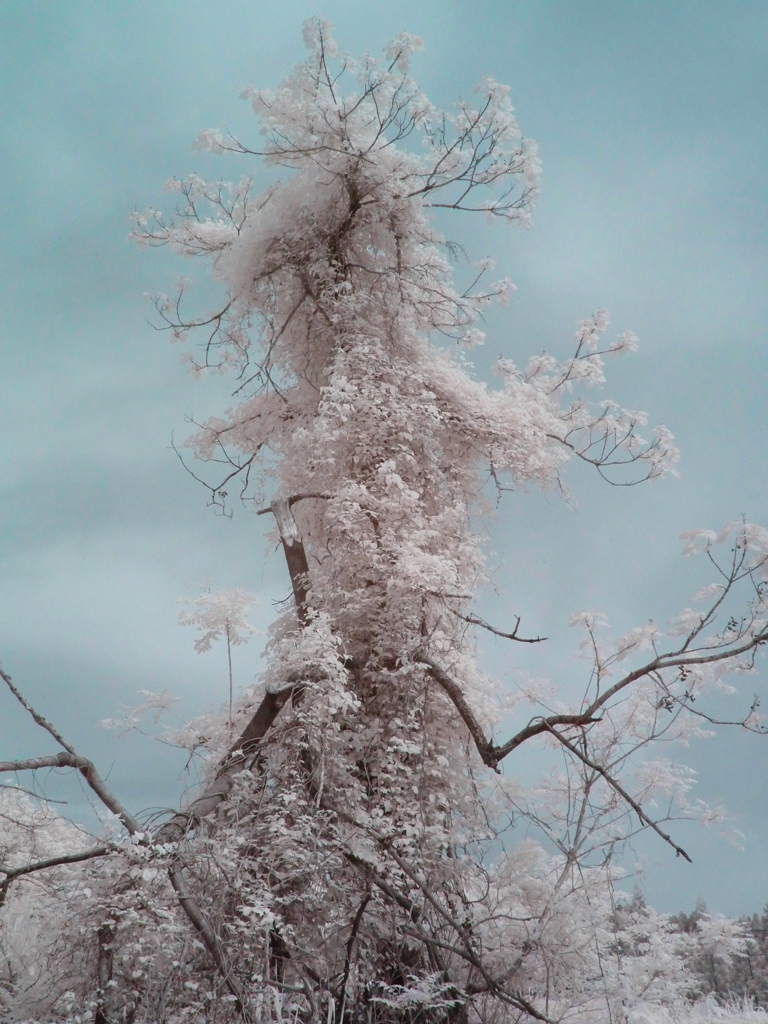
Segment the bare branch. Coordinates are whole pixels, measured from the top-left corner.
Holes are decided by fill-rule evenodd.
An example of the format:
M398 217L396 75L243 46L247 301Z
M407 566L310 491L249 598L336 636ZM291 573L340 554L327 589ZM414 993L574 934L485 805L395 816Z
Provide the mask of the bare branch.
M0 667L0 675L16 699L25 709L39 726L49 733L54 738L58 744L71 754L75 756L75 751L73 747L65 741L61 735L50 722L49 722L32 707L14 684L10 676Z
M522 1010L534 1019L542 1021L546 1024L555 1024L552 1020L536 1008L519 992L508 992L487 970L480 957L472 947L466 928L453 918L430 890L426 883L392 847L391 842L382 840L382 844L401 869L421 890L427 900L437 912L455 931L462 943L461 948L453 947L453 951L478 970L485 980L492 992L504 1001Z
M130 834L140 831L139 823L107 788L92 762L78 755L72 746L63 739L54 726L35 710L14 684L10 676L0 667L0 675L14 696L28 712L37 724L51 735L67 753L70 757L61 754L54 757L55 763L41 763L51 759L45 758L30 762L0 762L0 771L14 771L47 767L73 767L78 769L88 784L106 807L118 816Z
M273 501L270 508L276 520L290 577L299 620L302 625L307 625L308 615L309 570L306 552L291 510L291 499L280 498ZM294 501L301 499L297 497Z
M253 757L261 741L271 727L280 711L291 696L300 688L300 684L288 683L268 686L258 708L220 766L213 780L205 789L185 810L178 812L155 833L152 842L157 845L178 842L200 819L210 816L228 797L234 782L234 775L244 767L249 758Z
M0 909L4 905L9 887L12 881L29 874L61 865L76 863L109 855L114 852L113 848L102 846L92 848L92 849L70 854L65 854L30 863L17 868L6 868L0 865L0 870L5 876L0 886Z
M127 830L131 834L141 831L140 824L109 790L90 761L74 753L65 752L55 755L18 761L0 762L0 773L42 769L68 767L77 769L90 787L97 795L103 804L119 818Z
M518 636L517 632L521 621L520 616L516 616L516 622L515 627L512 633L507 633L499 630L492 626L481 618L472 614L466 615L456 612L457 617L470 624L478 625L497 636L518 642L531 644L544 642L549 638L545 637L525 638Z
M486 737L482 728L459 686L444 670L425 654L417 654L415 660L421 664L425 665L433 679L438 683L454 704L471 735L478 751L485 764L495 769L498 762L494 757L493 743Z
M340 999L341 1007L339 1019L343 1021L347 994L347 987L352 960L352 955L356 938L360 928L365 910L371 899L370 892L363 899L360 904L353 920L347 944L343 977L339 990L341 994Z
M498 763L521 744L534 737L550 730L552 726L559 725L578 727L583 727L600 721L602 719L586 714L575 715L563 714L550 716L546 718L532 720L525 728L516 734L502 746L493 748Z
M498 746L486 737L481 726L469 705L458 683L454 680L438 665L425 655L417 655L415 660L425 665L431 675L452 701L469 730L479 754L486 765L496 770L499 763L514 749L533 737L549 731L553 725L564 725L581 727L601 720L588 714L572 715L555 715L548 718L532 721L527 727L516 734L502 746Z
M606 769L590 759L580 751L555 729L547 724L547 730L565 747L588 767L603 777L606 781L636 813L641 822L651 828L675 850L677 855L692 863L692 859L683 848L677 845L668 834L663 831L657 823L647 816L640 806Z
M768 629L751 636L745 643L726 649L703 654L674 652L664 655L658 655L651 661L626 675L593 701L585 711L585 715L592 716L603 707L612 697L632 683L645 676L669 668L708 664L735 658L742 654L756 650L760 645L768 643ZM685 652L684 646L681 652Z

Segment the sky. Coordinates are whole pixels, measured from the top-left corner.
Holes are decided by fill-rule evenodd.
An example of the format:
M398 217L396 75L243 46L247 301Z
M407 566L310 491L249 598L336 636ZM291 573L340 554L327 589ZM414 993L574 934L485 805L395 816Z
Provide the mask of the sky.
M412 73L433 101L448 106L487 74L509 85L523 134L538 140L543 166L542 192L530 232L462 222L456 235L476 259L491 254L519 288L507 309L492 316L475 369L486 380L499 353L520 363L543 348L565 357L577 322L602 305L612 312L611 333L632 330L641 338L638 354L610 363L605 395L670 427L682 451L679 477L636 488L610 488L580 466L567 473L572 503L542 492L506 494L487 532L495 585L477 599L479 613L501 626L519 613L527 631L552 638L532 651L481 639L480 664L511 687L524 671L577 687L586 669L571 656L578 643L567 618L582 607L604 611L617 634L651 619L663 624L708 578L703 564L681 558L680 532L695 526L719 526L739 516L768 525L768 284L766 270L768 194L768 5L754 0L579 0L311 0L111 0L107 2L6 0L0 5L0 82L5 124L0 140L0 296L0 661L30 700L98 767L131 810L176 806L193 780L179 752L139 734L118 739L97 723L140 701L139 690L172 692L181 719L226 700L226 651L195 654L192 631L178 626L179 598L199 594L201 586L249 588L260 596L251 620L264 632L289 584L258 519L239 509L232 520L215 517L170 448L196 420L227 407L227 380L194 381L166 336L155 329L145 293L170 289L183 267L166 252L142 252L127 241L131 212L161 202L163 182L175 175L224 173L214 157L191 150L200 129L220 126L253 138L256 125L238 94L244 85L275 86L303 56L301 23L316 13L332 22L342 50L377 50L403 29L425 39ZM744 838L739 849L712 830L680 822L674 834L694 859L688 866L656 839L638 841L625 862L660 911L690 910L698 898L729 915L760 911L768 899L768 738L728 731L679 754L698 771L697 795L724 804ZM0 694L0 760L54 752L51 744L7 694ZM87 797L72 778L49 777L38 781L76 820L90 821ZM235 686L252 684L264 641L258 637L234 651ZM733 700L733 713L768 687L763 667ZM538 755L526 752L505 770L530 776Z

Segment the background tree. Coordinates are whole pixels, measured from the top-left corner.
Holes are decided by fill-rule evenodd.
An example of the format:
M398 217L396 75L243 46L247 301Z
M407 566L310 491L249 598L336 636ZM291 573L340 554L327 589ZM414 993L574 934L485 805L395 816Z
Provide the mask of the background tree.
M294 604L275 623L263 691L234 709L242 731L234 745L223 716L195 730L209 757L208 782L198 798L157 828L143 829L97 774L33 708L27 708L64 748L59 756L0 763L0 771L75 767L124 829L100 846L5 866L6 882L23 878L9 911L38 915L37 974L8 980L15 1015L144 1020L270 1018L388 1021L626 1019L643 1004L671 1004L685 993L678 953L657 921L653 943L618 936L610 865L615 848L639 829L650 828L685 858L664 823L676 814L713 816L689 796L690 776L680 765L636 756L654 740L693 736L715 720L704 699L728 671L749 671L768 634L765 602L766 530L744 523L688 535L688 551L706 553L719 578L664 634L651 624L609 643L600 639L601 617L580 613L591 674L577 699L533 688L506 699L506 712L533 704L509 739L495 740L501 696L474 666L474 626L529 644L518 619L498 630L472 612L472 596L485 578L481 541L473 524L488 508L483 488L562 487L561 471L576 456L619 484L657 478L673 468L677 453L664 427L638 437L644 417L605 401L592 409L582 392L603 382L603 357L635 349L632 333L603 344L609 316L601 309L579 325L573 357L563 363L539 354L523 370L502 358L496 391L474 380L462 354L484 338L477 326L488 303L509 294L508 278L483 287L488 261L474 267L466 287L453 284L451 246L436 225L452 211L526 225L537 182L536 146L520 138L506 88L488 80L452 113L435 109L409 77L409 61L420 42L404 33L387 46L384 62L338 56L326 25L314 19L304 29L311 55L276 92L247 91L263 127L259 148L212 130L201 133L200 146L266 160L285 176L256 197L249 178L233 186L192 177L169 184L182 201L175 221L154 210L138 219L137 238L209 260L226 296L217 310L188 316L184 293L156 299L158 311L175 338L204 331L201 366L235 371L237 404L228 416L207 421L188 445L215 475L205 480L213 502L225 507L233 481L273 519L290 578ZM528 794L498 766L531 741L550 744L562 753L561 767ZM60 872L51 898L41 899L31 884L44 869ZM545 840L504 842L512 823L522 820ZM736 724L759 730L756 700ZM42 937L53 930L62 942L53 950ZM716 560L717 544L727 540L730 554Z

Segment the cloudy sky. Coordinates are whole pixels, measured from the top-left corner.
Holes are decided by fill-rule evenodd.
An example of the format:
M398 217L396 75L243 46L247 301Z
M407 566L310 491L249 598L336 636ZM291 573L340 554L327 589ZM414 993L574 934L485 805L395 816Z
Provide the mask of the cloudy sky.
M117 740L96 723L139 701L137 690L168 690L180 697L179 715L190 716L225 698L225 652L195 655L190 632L177 626L178 600L207 580L215 587L245 587L261 595L253 622L265 629L288 583L255 518L239 510L232 521L215 517L169 447L188 430L187 422L226 406L226 381L193 382L167 338L154 330L144 293L170 287L182 268L165 253L139 251L126 241L130 213L160 200L164 180L190 171L218 175L215 158L191 151L192 139L205 126L253 132L249 110L237 97L243 85L274 86L302 56L301 22L316 13L333 21L342 49L378 51L395 32L407 30L426 40L413 72L433 101L448 105L486 74L509 84L523 133L538 140L544 167L543 189L532 232L463 225L461 239L478 259L490 252L519 287L508 309L492 321L476 370L486 378L499 352L519 361L544 348L565 356L577 321L601 305L612 311L612 331L634 330L641 338L640 353L611 365L605 394L671 428L683 452L680 478L634 489L611 489L577 467L569 476L574 506L546 494L509 495L488 531L497 589L480 597L481 612L500 624L519 612L527 629L553 638L534 652L484 644L481 663L511 685L524 669L575 686L585 668L570 655L578 639L566 626L570 613L585 607L603 610L618 632L651 619L664 623L707 578L703 565L681 559L679 533L695 525L718 526L740 515L768 524L768 373L766 252L768 136L768 6L761 0L605 0L325 0L109 0L5 0L0 7L0 80L5 124L0 140L2 317L0 321L0 660L33 702L101 769L132 809L176 805L191 780L178 753L140 736ZM643 888L660 910L689 909L700 895L712 909L732 914L757 911L768 901L768 739L731 733L693 747L683 755L697 770L699 796L724 803L745 839L739 851L714 832L681 823L675 830L695 864L676 863L666 846L643 840L627 860L644 864ZM0 759L48 753L51 742L30 725L8 695L0 694ZM42 781L76 818L87 820L86 798L75 785L52 778ZM245 686L259 669L259 639L235 651L235 682ZM768 689L764 669L743 687L742 702ZM535 757L523 762L506 768L525 775Z

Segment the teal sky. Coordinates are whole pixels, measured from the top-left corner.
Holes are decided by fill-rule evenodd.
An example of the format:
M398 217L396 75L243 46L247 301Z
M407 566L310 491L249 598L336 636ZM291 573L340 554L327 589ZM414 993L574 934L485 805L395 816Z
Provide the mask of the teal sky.
M180 365L180 352L153 330L144 292L170 288L182 267L165 253L142 253L126 241L132 210L160 202L165 179L194 170L214 177L229 168L190 148L199 129L220 126L251 134L255 125L237 94L244 84L275 86L302 56L301 22L316 13L332 21L342 49L376 51L402 29L422 36L427 49L415 61L414 75L435 102L449 104L487 74L509 84L523 133L538 140L544 167L542 195L530 233L461 222L456 231L476 259L490 253L520 288L507 310L493 318L476 369L485 378L499 352L520 361L543 347L565 356L577 321L602 304L613 313L612 331L635 330L641 352L610 365L605 394L673 430L683 453L680 478L636 489L611 489L577 466L568 476L577 507L542 494L508 496L489 532L498 593L481 597L482 614L500 624L518 612L529 630L553 637L545 651L483 645L482 664L511 682L522 668L576 686L584 668L569 655L579 639L566 627L571 612L587 607L605 611L617 631L677 612L706 578L704 566L681 560L679 534L692 526L718 526L740 515L768 526L768 242L768 6L762 1L534 0L334 0L324 3L209 0L5 0L0 6L0 85L4 123L0 143L0 424L0 661L34 703L101 769L132 809L176 805L187 784L183 757L141 737L117 740L95 723L138 701L137 690L169 690L182 697L181 714L193 714L225 697L225 654L194 655L191 632L177 627L178 598L195 593L199 580L261 593L254 619L264 629L288 584L255 519L239 510L232 521L215 518L168 446L186 433L185 416L205 416L226 404L226 381L194 382ZM635 849L647 867L642 886L660 910L690 909L698 895L726 914L758 911L768 900L768 739L732 734L702 743L681 755L699 771L699 796L724 802L747 839L739 852L713 832L681 824L675 833L694 857L693 867L674 861L667 848L644 839ZM0 693L0 759L46 753L51 746ZM84 794L69 781L42 780L81 820L88 814ZM248 684L259 666L260 640L235 650L236 682ZM744 686L743 701L768 690L764 669ZM506 770L528 773L536 759L526 754Z

